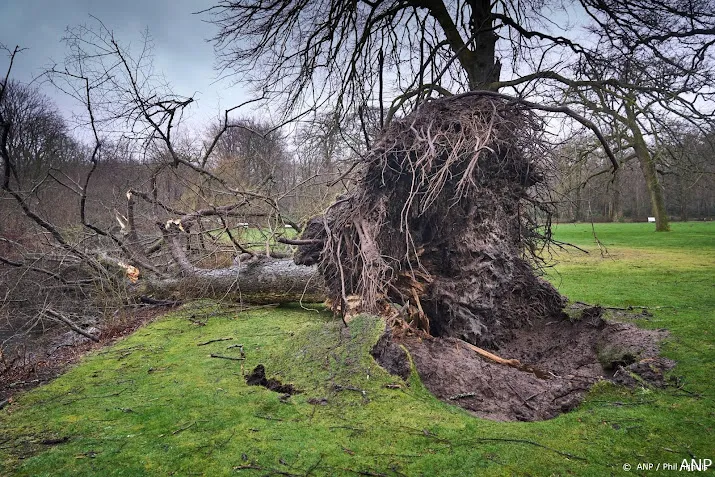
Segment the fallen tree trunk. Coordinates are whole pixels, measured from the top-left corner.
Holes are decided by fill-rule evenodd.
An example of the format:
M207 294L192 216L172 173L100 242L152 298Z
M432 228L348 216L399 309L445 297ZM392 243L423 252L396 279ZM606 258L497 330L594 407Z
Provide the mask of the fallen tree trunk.
M148 278L140 280L137 284L139 293L156 297L176 299L205 298L209 297L226 299L257 304L300 302L320 302L325 300L324 282L316 267L308 267L294 264L292 259L277 259L261 258L250 262L221 269L202 269L194 267L182 269L181 275L175 278L159 279Z
M138 281L137 285L141 294L164 298L179 299L201 298L212 297L259 304L298 302L323 302L326 297L324 281L316 266L305 266L295 264L292 259L275 259L264 256L253 256L232 266L218 269L208 269L197 267L189 260L182 242L182 237L187 235L176 221L170 221L161 229L174 262L180 270L173 276L168 278L157 278L149 276Z

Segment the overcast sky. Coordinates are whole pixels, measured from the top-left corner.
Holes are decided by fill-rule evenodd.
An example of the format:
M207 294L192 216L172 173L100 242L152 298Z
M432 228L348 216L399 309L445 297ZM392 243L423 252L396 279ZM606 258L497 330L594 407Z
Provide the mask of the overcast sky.
M55 62L62 64L66 54L65 46L61 41L67 27L95 23L90 15L97 17L112 31L121 44L140 44L143 32L148 28L154 44L155 66L157 72L163 72L177 94L195 97L198 101L193 110L193 124L215 117L221 109L235 105L245 99L240 88L225 80L215 84L217 73L213 70L214 60L213 46L205 41L216 33L216 27L203 21L208 16L192 14L214 4L216 0L0 0L0 43L11 49L16 45L28 49L17 57L12 76L16 80L27 83L42 73L43 69ZM61 96L48 85L40 85L44 93L52 97L62 110L73 107L70 99ZM0 56L0 71L4 77L8 64L7 55Z

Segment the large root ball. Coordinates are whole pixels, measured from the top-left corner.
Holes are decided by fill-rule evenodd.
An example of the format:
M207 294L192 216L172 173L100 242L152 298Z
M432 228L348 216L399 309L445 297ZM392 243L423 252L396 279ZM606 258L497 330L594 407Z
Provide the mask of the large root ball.
M323 238L324 246L299 255L303 261L319 260L334 304L344 312L357 295L362 312L384 313L389 309L434 335L458 337L475 344L497 345L513 330L541 317L560 315L565 301L550 284L536 276L534 262L536 250L547 239L550 210L542 194L545 166L541 138L543 125L533 113L513 103L472 92L461 96L428 102L407 117L393 121L365 159L357 187L330 207L324 217L316 218L309 227L309 238Z

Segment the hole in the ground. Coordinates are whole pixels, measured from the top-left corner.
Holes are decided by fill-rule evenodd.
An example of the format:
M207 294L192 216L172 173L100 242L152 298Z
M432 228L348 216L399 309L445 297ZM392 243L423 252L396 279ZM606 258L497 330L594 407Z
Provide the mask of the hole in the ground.
M617 345L606 343L597 349L597 357L604 370L610 372L614 372L620 368L636 363L637 357L632 350L622 348Z
M247 385L262 386L272 391L284 394L292 395L301 393L301 391L296 389L292 384L283 384L278 380L273 378L267 379L264 365L258 364L245 378Z

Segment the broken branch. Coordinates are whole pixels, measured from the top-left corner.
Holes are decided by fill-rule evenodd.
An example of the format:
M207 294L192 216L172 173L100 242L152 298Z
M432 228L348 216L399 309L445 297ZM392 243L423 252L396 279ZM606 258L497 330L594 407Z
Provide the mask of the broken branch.
M294 245L298 246L307 245L320 244L324 242L322 240L314 239L290 239L282 237L276 238L277 242L278 242L290 245Z
M221 338L209 340L205 342L199 343L198 342L197 346L203 346L216 342L218 342L232 340L234 339L231 337L227 337L225 338Z
M222 355L210 354L210 357L237 361L241 361L245 360L245 357L239 357L241 358L225 356Z
M44 309L44 313L55 319L60 321L65 324L73 331L95 342L99 342L98 338L80 328L65 316L49 308Z
M481 356L497 363L512 367L519 370L532 373L541 379L548 379L549 374L533 366L526 364L522 364L518 359L505 359L483 349L462 340L459 340L463 345L475 352Z

